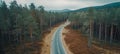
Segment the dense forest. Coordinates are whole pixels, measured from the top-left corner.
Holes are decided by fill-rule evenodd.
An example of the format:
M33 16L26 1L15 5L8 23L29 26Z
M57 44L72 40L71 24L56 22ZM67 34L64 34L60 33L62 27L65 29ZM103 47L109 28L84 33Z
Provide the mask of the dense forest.
M0 54L5 54L6 48L8 47L17 48L18 45L24 45L26 43L31 43L38 42L42 41L43 35L44 32L49 31L50 31L53 26L62 22L64 22L68 19L71 23L69 26L73 29L77 30L81 32L86 36L88 36L88 46L91 47L93 42L97 42L102 45L107 44L112 46L116 46L120 45L120 9L119 7L113 8L115 7L97 9L92 7L89 7L82 11L68 12L60 12L46 11L43 6L36 7L33 2L29 5L25 5L17 4L17 2L16 1L12 1L9 6L3 1L1 1L0 4ZM19 54L14 52L12 52L16 54ZM13 53L8 53L8 54L12 54ZM28 52L27 54L29 54Z
M61 15L61 13L51 12L45 11L43 6L36 7L34 4L34 3L29 4L31 5L26 5L22 6L21 4L17 4L17 2L16 1L12 1L9 6L3 1L2 1L0 5L0 52L2 52L2 54L4 54L5 48L5 47L10 46L12 45L14 49L17 45L23 44L21 45L24 45L24 43L31 42L33 43L37 41L41 41L43 36L43 33L51 29L52 26L62 22L66 20L67 16L66 18L66 13L62 13Z
M88 36L89 41L88 42L88 46L91 47L91 43L94 41L101 43L104 43L110 45L119 45L120 43L120 14L119 16L120 12L120 8L116 7L118 8L111 8L113 7L109 8L95 9L94 7L93 7L86 8L86 11L73 12L71 14L70 12L69 19L71 22L71 28L78 30L87 36Z

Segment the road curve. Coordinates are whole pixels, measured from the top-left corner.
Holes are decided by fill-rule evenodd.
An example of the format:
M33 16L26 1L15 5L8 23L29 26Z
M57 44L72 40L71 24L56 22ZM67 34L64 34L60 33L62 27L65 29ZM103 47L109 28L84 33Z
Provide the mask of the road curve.
M51 54L67 54L63 45L62 40L62 32L63 28L69 24L69 22L66 22L66 23L58 27L56 31L55 31L52 39L51 48Z

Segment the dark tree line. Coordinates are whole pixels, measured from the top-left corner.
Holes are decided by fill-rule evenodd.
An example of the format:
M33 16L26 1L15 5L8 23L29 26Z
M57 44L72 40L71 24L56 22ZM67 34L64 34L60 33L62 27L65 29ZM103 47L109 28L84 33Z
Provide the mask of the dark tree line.
M43 36L42 37L43 32L47 31L45 30L50 30L52 26L57 24L66 20L67 16L66 18L66 13L62 13L50 12L45 11L43 6L36 7L34 4L35 3L31 3L28 7L27 5L23 6L19 4L18 5L16 1L12 1L8 7L4 1L2 1L0 5L0 51L4 51L4 47L11 45L21 44L25 42L32 42L39 41L41 40Z
M69 19L71 22L71 27L74 29L79 30L88 36L89 36L89 42L88 40L89 46L90 46L92 42L93 38L95 41L106 43L109 43L110 45L114 44L117 45L115 44L119 45L120 43L120 14L119 16L120 12L120 8L111 8L99 9L99 10L92 8L88 8L88 11L75 12L71 13L70 12Z

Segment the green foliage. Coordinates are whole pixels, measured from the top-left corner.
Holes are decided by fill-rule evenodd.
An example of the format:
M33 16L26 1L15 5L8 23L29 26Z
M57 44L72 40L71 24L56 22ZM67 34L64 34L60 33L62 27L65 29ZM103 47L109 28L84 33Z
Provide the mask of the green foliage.
M22 42L26 42L29 41L34 40L33 42L42 40L43 34L42 36L43 32L44 32L51 28L52 26L57 24L58 23L65 21L67 17L66 18L66 13L61 13L49 12L45 11L43 6L36 7L34 4L35 3L31 3L29 6L29 8L27 5L23 6L18 4L17 3L16 1L12 1L10 4L10 6L7 6L5 2L2 1L0 5L0 38L2 41L0 43L3 43L3 45L13 44L17 44ZM31 37L32 35L32 39ZM4 44L3 42L4 40Z

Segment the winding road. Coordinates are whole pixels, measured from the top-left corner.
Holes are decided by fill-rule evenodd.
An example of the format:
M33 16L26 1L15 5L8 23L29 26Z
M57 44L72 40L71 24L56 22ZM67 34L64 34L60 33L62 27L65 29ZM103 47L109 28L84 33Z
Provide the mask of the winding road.
M54 33L52 40L51 47L51 54L67 54L65 50L64 46L62 42L62 31L66 25L67 26L69 23L70 22L65 22L67 23L63 24L57 28L57 29Z

